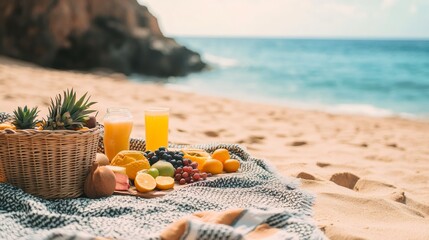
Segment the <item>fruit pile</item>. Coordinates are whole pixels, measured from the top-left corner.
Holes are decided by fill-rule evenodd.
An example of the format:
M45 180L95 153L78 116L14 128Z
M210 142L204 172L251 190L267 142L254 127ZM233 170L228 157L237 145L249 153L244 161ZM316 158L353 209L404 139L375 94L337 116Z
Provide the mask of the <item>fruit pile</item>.
M198 169L201 171L213 174L219 174L224 171L230 173L238 171L240 165L239 161L235 159L231 159L230 152L226 149L218 149L214 151L212 155L203 150L199 149L183 149L184 157L189 159L194 162L198 163Z
M168 151L165 147L161 147L154 151L147 151L143 154L148 158L152 167L159 169L162 164L162 169L168 169L173 171L173 175L170 177L174 177L174 180L181 185L206 180L207 176L211 176L211 174L199 170L197 165L199 165L197 161L192 162L190 159L185 157L185 152L181 151Z
M97 161L100 166L104 165L113 172L116 177L116 185L115 190L122 191L127 191L131 185L132 181L138 192L147 193L155 189L162 190L166 190L174 188L175 184L183 185L205 180L213 175L225 172L229 173L238 171L240 164L239 160L232 159L227 149L218 149L211 155L205 151L200 149L183 149L179 151L173 151L161 146L160 148L154 151L146 151L146 152L126 150L118 153L110 162L104 154L97 154Z

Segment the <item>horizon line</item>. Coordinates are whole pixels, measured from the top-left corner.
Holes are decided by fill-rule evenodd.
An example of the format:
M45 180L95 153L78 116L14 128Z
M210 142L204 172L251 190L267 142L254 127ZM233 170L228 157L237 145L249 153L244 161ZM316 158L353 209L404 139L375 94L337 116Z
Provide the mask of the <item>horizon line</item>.
M391 40L395 41L396 40L425 41L429 41L429 37L420 37L416 36L412 37L387 36L380 37L372 36L363 36L365 37L357 36L284 36L268 35L264 36L258 35L216 35L200 34L202 35L194 34L172 34L170 35L165 35L165 36L174 38L181 37L209 38L229 38L234 39L234 38L238 39L242 38L263 39L285 39L308 40Z

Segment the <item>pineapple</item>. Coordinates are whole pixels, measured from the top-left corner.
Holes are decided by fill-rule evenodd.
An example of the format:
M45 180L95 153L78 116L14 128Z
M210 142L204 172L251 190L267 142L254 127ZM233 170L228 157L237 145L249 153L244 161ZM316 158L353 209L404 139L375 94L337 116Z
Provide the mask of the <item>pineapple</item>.
M18 129L34 129L36 125L39 121L36 119L39 112L38 108L36 107L30 109L26 106L23 107L25 108L18 107L16 111L15 109L13 113L14 114L13 119L13 123L16 127Z
M88 114L95 112L95 110L89 110L89 107L96 103L94 102L89 102L90 97L86 98L87 94L86 92L81 98L76 101L76 94L72 88L72 90L63 91L63 95L60 94L56 96L55 101L51 98L51 104L49 107L49 114L45 123L44 129L51 130L78 130L84 127L84 121L88 118Z

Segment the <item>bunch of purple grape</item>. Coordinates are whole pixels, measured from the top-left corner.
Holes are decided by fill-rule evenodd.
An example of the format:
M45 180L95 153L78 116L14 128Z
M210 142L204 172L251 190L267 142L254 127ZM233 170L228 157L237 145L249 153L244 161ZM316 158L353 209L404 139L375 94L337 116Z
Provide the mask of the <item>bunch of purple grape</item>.
M166 148L164 147L160 147L160 148L154 151L155 152L147 151L144 153L145 157L149 160L150 165L152 165L159 161L159 160L163 160L171 163L174 167L176 169L184 166L183 163L183 156L184 156L183 152L179 151L170 151Z
M211 176L211 173L201 172L196 168L198 167L198 163L194 162L192 162L188 159L184 159L183 162L183 167L180 167L176 169L175 174L175 181L182 185L196 182L206 180L206 178Z

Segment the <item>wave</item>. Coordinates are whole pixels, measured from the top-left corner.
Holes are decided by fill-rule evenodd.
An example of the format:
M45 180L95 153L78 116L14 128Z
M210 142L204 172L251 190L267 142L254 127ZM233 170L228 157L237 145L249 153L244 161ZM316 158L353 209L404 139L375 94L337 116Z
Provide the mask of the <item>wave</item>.
M345 114L361 115L365 115L377 117L385 117L401 115L390 110L376 107L371 105L363 104L340 104L328 107L327 107L326 111L334 113Z
M221 68L227 68L236 66L239 64L238 60L230 58L223 57L205 53L204 55L203 53L203 59L215 66L217 66Z
M372 105L366 104L344 104L330 105L317 103L317 104L298 102L283 101L284 104L288 106L308 110L315 110L334 114L347 115L356 115L376 117L397 117L409 119L429 119L429 115L418 115L410 113L404 112L397 112L392 110L376 107Z

